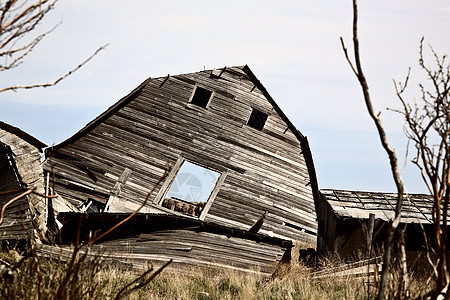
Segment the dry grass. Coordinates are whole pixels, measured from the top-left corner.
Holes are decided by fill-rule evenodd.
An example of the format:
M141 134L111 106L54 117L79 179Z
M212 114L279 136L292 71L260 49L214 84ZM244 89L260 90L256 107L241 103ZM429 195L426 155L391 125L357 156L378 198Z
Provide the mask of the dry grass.
M126 296L125 299L297 299L375 299L375 293L374 289L368 294L367 287L362 281L349 278L338 279L331 277L326 279L316 280L311 280L311 269L297 263L293 263L285 268L281 278L271 279L259 275L193 268L184 272L164 271L150 282L141 288ZM114 299L120 289L136 278L136 274L113 266L101 264L97 258L79 258L80 264L76 271L71 271L73 276L63 285L64 291L59 297L55 292L61 287L69 269L69 264L48 259L31 256L24 261L17 251L9 250L0 254L1 258L14 264L22 260L22 264L16 270L13 278L0 280L0 299L39 299L39 295L43 299ZM411 296L416 297L425 291L424 280L413 278ZM391 282L396 282L395 274ZM296 256L293 261L298 261ZM144 278L137 283L143 282Z
M178 274L174 274L166 273L157 278L135 296L141 296L147 299L267 299L361 299L366 298L365 290L362 284L350 280L337 283L331 280L321 281L314 281L310 279L310 270L298 264L297 266L291 269L288 275L284 278L272 280L253 274L242 274L226 271L214 274L204 270L193 270L194 276L189 277Z

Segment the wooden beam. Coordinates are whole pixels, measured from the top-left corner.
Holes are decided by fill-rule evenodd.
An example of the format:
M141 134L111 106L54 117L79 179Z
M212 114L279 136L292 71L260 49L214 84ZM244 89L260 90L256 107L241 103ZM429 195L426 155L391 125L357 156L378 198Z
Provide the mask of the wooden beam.
M125 168L123 172L115 184L111 192L111 194L107 202L105 207L105 211L109 211L109 210L111 206L117 199L120 193L123 186L131 175L133 173L132 172L129 168Z

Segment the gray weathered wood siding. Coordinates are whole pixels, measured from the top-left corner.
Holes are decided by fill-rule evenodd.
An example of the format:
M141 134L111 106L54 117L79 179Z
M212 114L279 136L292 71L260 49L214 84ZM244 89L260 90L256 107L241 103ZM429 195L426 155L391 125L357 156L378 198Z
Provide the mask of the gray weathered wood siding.
M30 228L31 222L30 223L28 204L25 197L13 203L5 210L5 214L3 222L0 226L0 239L11 239L15 238L20 239L26 238L26 230L24 230L24 226ZM21 185L16 172L14 165L11 164L7 146L0 143L0 192L5 192L20 189ZM2 207L10 200L20 194L20 192L14 192L16 193L4 194L0 194L0 207Z
M245 71L244 66L174 76L150 79L79 132L75 136L55 147L49 152L45 167L47 171L53 170L56 181L56 191L74 204L79 206L89 198L105 203L113 193L114 187L126 168L132 171L126 183L122 184L118 196L125 210L133 210L141 204L148 192L166 171L170 171L180 156L188 160L223 172L227 171L227 175L205 218L206 221L247 229L259 219L264 212L268 212L260 232L290 239L314 239L317 229L309 171L301 150L301 141L294 127L286 123L281 111L272 104ZM206 109L188 102L196 84L215 93L209 105ZM253 107L269 115L263 130L259 131L246 125ZM159 186L144 212L166 211L152 201L159 190Z
M131 267L136 270L141 271L147 267L149 262L159 265L171 259L173 261L170 267L178 272L184 268L203 267L228 269L239 272L259 272L265 275L272 275L282 258L286 248L276 245L235 237L228 237L224 235L207 232L198 232L194 230L183 229L158 231L120 239L116 239L93 246L91 250L102 254L103 259L111 259L116 263L122 263ZM60 256L62 252L65 257L70 258L70 252L66 245L63 251L58 247L44 246L38 251L43 254Z
M44 193L44 188L43 171L40 152L45 145L17 128L4 123L0 121L0 191L4 192L22 188L36 188L37 192ZM5 214L5 219L0 226L0 239L24 239L33 236L36 228L39 235L45 233L45 200L38 196L31 194L16 201L7 207ZM21 193L21 192L2 194L0 196L0 207ZM37 226L33 226L32 221Z

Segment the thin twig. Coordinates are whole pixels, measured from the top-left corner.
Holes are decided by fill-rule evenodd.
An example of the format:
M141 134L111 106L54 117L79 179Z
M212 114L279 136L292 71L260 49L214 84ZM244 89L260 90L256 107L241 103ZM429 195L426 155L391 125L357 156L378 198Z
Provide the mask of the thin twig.
M386 134L379 115L375 113L370 96L368 83L363 72L360 56L360 52L358 34L358 9L357 0L353 0L353 45L355 65L351 62L344 43L341 36L341 44L346 58L353 72L359 81L368 113L374 122L378 133L381 144L388 155L392 173L397 189L398 198L395 208L395 218L389 222L385 243L385 252L383 256L383 266L378 295L378 299L384 299L385 292L390 268L393 237L401 220L401 211L403 202L404 186L399 170L397 157L395 151L388 142ZM401 282L405 283L407 282L406 278Z
M4 218L4 214L7 207L16 201L32 193L32 190L28 190L10 200L5 204L3 206L1 210L0 217L0 226L3 222Z
M163 174L163 175L153 187L147 195L144 201L139 208L138 208L131 214L126 218L115 225L105 232L95 238L92 239L89 243L89 245L93 245L96 242L102 238L121 225L129 220L141 210L146 204L149 198L154 191L159 185L166 177L167 176L167 172Z
M0 192L0 196L2 193L3 195L8 194L24 191L24 192L10 200L2 206L1 212L0 215L0 226L3 222L4 218L4 214L6 210L7 207L13 203L30 194L34 194L44 198L56 198L59 196L57 195L47 196L38 192L36 192L36 187L32 187L34 188L22 188L8 191Z
M116 295L115 300L117 300L124 297L128 295L134 291L146 285L151 281L169 265L172 263L172 259L171 259L165 263L157 270L142 282L138 282L140 281L151 272L152 272L153 268L152 267L128 284L123 287ZM126 289L131 288L128 290Z
M43 88L54 86L60 82L82 67L94 57L102 50L106 48L109 44L105 44L97 49L93 54L75 68L60 77L52 83L45 83L29 85L19 85L11 86L6 88L0 89L0 92L4 92L10 90L14 91L18 89L30 89L34 88L45 87Z

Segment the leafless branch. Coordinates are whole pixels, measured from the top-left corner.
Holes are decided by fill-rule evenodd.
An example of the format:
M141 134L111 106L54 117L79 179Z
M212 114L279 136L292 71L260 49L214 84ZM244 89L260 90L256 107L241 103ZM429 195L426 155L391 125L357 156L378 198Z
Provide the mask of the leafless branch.
M404 116L406 133L407 138L414 142L416 152L413 162L419 169L424 182L433 197L432 221L434 229L432 235L434 246L438 254L437 266L432 265L436 273L436 287L433 293L434 299L442 295L448 297L447 290L450 280L449 270L450 260L446 249L447 237L450 184L449 180L450 166L450 149L449 145L450 133L450 103L449 99L450 81L450 65L446 55L439 56L433 47L429 46L434 58L434 65L426 65L424 57L424 37L421 38L419 50L419 64L431 84L430 89L424 84L419 84L421 95L420 104L416 103L412 108L403 97L406 85L403 86L399 83L395 83L396 94L402 105L402 109L397 111Z
M97 49L93 54L75 68L60 77L52 83L45 83L29 85L21 85L11 86L6 88L0 89L0 92L4 92L9 90L13 90L14 91L18 89L33 89L31 88L45 87L43 88L54 86L64 79L66 78L76 71L82 67L94 57L102 50L106 48L109 44L105 44Z
M20 54L19 56L14 58L13 61L6 64L2 66L0 64L0 72L8 70L14 68L18 66L22 63L24 58L33 51L33 50L44 37L49 34L53 32L61 23L57 24L53 28L46 32L38 36L29 43L19 48L8 49L8 50L1 53L0 52L0 57L6 56L10 57L17 53L21 53Z
M134 216L144 207L155 190L159 185L165 178L166 178L167 174L166 172L158 181L153 187L147 195L143 203L136 210L123 220L116 224L108 230L100 235L90 240L90 245L92 245L111 232L121 225L129 220Z
M358 33L358 11L357 0L353 0L353 38L354 64L351 62L342 38L341 39L341 44L346 58L361 86L367 110L375 124L381 143L389 158L392 173L397 189L398 198L395 208L395 217L389 223L384 246L383 265L382 274L379 288L378 299L384 299L391 263L393 238L401 219L401 211L403 202L404 186L399 170L397 157L394 149L389 145L386 134L379 115L375 113L370 96L368 84L363 71L360 56ZM408 290L407 283L406 272L405 272L402 282L402 292L406 294ZM403 269L407 269L405 265Z
M32 193L32 190L28 190L24 192L10 200L6 203L3 206L1 210L0 219L0 224L2 224L3 223L4 215L6 208L13 203L18 200Z
M4 2L0 3L0 72L9 70L17 67L22 64L24 60L47 35L55 30L60 24L55 25L52 29L40 34L35 34L36 30L48 12L52 10L58 0L9 0ZM107 44L98 48L94 53L83 62L73 69L54 81L36 84L24 85L14 85L0 89L0 92L10 91L16 91L20 89L28 89L54 86L82 67L102 50L106 48Z
M359 76L357 70L355 68L353 63L350 58L348 54L348 51L345 45L344 41L342 37L340 37L341 45L345 55L346 59L355 75L358 77Z
M20 192L22 191L23 192L19 195L13 198L3 205L0 214L0 226L3 222L4 218L4 214L8 206L26 196L30 194L34 194L45 198L55 198L59 195L47 196L36 191L36 188L23 188L19 189L0 192L0 194L4 194L2 195Z

